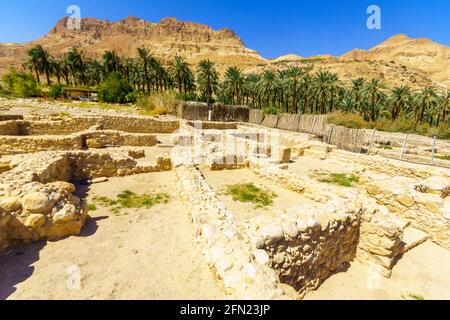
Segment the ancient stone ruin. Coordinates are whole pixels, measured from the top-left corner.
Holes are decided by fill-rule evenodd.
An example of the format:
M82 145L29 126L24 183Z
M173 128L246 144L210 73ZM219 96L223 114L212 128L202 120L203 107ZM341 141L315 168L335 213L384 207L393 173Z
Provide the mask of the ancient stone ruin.
M173 117L157 118L124 115L66 116L27 115L23 116L2 116L0 123L0 247L2 251L21 243L58 239L80 233L89 216L86 201L75 194L76 186L93 183L97 179L166 171L174 171L177 181L177 193L183 203L205 263L213 270L216 280L223 286L225 297L240 299L281 299L302 298L307 292L317 289L332 275L345 270L356 260L374 267L383 277L389 277L398 260L406 252L426 241L431 241L446 249L450 249L450 170L443 168L417 165L373 155L349 152L322 141L321 136L313 131L325 125L318 121L311 133L299 132L299 126L308 126L307 119L295 119L297 126L294 131L287 121L266 117L260 125L230 118L227 122L188 120ZM224 198L220 190L221 174L237 181L244 176L261 184L269 182L278 186L287 204L261 211L235 206ZM321 181L314 176L314 168L308 168L303 161L315 162L318 167L344 167L348 173L358 177L358 183L350 188ZM260 121L258 114L250 114L250 120Z

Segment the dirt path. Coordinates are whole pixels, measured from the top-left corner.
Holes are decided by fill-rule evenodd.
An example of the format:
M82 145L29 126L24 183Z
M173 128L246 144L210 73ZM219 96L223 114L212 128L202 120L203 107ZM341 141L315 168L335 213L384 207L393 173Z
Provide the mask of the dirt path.
M39 243L19 247L0 257L0 298L19 299L208 299L223 298L223 292L205 262L194 241L192 228L189 222L184 208L176 196L174 172L139 175L121 178L112 178L109 182L93 185L87 192L90 200L95 196L105 196L112 198L127 189L139 194L145 192L153 193L166 192L172 196L169 204L159 204L149 209L129 210L117 215L104 208L99 207L90 213L92 217L80 236L67 238L57 242ZM76 278L78 267L81 273L81 289L71 288Z

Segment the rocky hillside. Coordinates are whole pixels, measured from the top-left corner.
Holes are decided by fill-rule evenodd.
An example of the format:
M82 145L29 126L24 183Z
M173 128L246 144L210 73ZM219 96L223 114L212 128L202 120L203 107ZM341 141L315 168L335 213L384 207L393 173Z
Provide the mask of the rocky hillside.
M403 35L398 35L369 50L354 49L340 57L326 55L304 58L290 54L271 60L266 60L253 50L246 48L240 38L231 30L225 28L218 30L196 23L179 21L174 18L166 18L157 23L153 23L130 16L120 21L114 22L90 18L82 19L81 30L71 30L67 28L67 18L62 18L47 35L35 41L22 44L0 44L0 75L12 66L19 67L27 58L27 51L37 44L42 44L57 58L73 46L79 46L87 56L100 58L105 50L115 50L120 56L135 57L137 48L144 46L150 49L153 55L166 63L177 55L183 55L190 63L195 64L206 57L217 63L218 69L222 72L230 65L238 66L249 72L259 72L265 68L279 69L293 66L314 65L314 71L325 69L339 74L341 78L348 81L359 77L383 79L389 86L407 84L414 88L431 85L450 88L450 47L436 43L428 39L413 39Z
M240 38L231 30L224 28L216 31L207 26L190 22L182 22L172 18L166 18L157 23L153 23L133 17L129 17L117 22L112 22L90 18L81 19L81 30L72 30L67 28L67 18L62 18L47 35L35 41L22 44L0 44L0 63L2 70L12 65L20 65L26 58L28 49L40 43L53 54L56 58L73 46L80 47L87 56L100 58L105 50L115 50L120 56L135 57L138 48L144 46L150 49L153 55L161 60L167 61L177 55L181 55L187 58L189 62L196 63L202 59L209 58L221 65L236 64L243 68L266 62L256 51L246 48Z
M442 45L425 38L419 39L414 39L402 34L392 37L379 45L369 50L353 50L342 56L347 59L379 61L388 62L399 65L403 68L408 69L415 70L424 74L439 85L450 87L450 47Z

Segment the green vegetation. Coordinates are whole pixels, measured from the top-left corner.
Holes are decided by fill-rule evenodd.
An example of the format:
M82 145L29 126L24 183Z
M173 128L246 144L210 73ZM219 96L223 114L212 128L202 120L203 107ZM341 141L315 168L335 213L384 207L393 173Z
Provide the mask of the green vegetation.
M402 295L403 300L404 299L421 300L426 300L423 296L418 294L411 293L407 295L408 296Z
M98 94L99 99L105 102L115 103L134 102L135 97L132 95L133 89L126 79L122 77L119 73L112 73L108 78L101 82L100 86L100 90Z
M63 97L63 86L59 84L54 84L50 86L50 91L48 94L49 97L54 99L58 99Z
M320 172L316 173L318 177L318 181L324 183L328 183L338 185L345 187L352 187L357 183L359 182L359 177L355 175L349 175L342 173L323 173Z
M149 208L157 204L162 203L168 203L170 196L165 193L159 193L155 195L150 195L146 193L139 195L127 190L117 196L116 201L106 197L96 197L93 199L94 203L104 207L108 207L113 213L118 214L120 213L122 209L141 208Z
M157 115L172 114L176 112L176 108L180 100L179 97L179 93L173 90L168 91L159 93L154 93L150 95L142 95L137 98L136 105L141 109L141 113L148 115Z
M275 107L268 107L263 109L263 114L266 115L277 115L278 113L278 109Z
M446 154L444 155L437 155L436 158L444 160L449 160L450 162L450 154Z
M417 125L415 118L397 118L396 120L384 119L380 119L376 121L365 121L362 116L352 113L344 113L339 111L329 114L328 118L328 122L334 124L350 128L361 129L372 129L376 128L377 130L389 132L398 132L419 134L431 137L435 136L441 139L450 139L450 127L448 123L441 123L436 126L431 125L428 123L424 123Z
M394 148L390 145L382 145L382 148L386 150L391 150Z
M431 87L427 87L416 90L406 86L388 88L384 82L378 79L367 79L359 78L349 82L342 81L337 74L324 70L313 73L313 64L318 60L306 58L300 66L276 70L266 69L259 73L246 74L239 68L229 67L221 79L214 63L208 60L200 61L196 67L189 65L183 57L176 57L167 67L155 58L147 48L139 48L135 59L120 57L113 51L106 51L100 60L87 58L78 49L73 48L59 59L55 59L41 46L37 46L29 51L29 58L26 68L35 74L38 84L41 76L45 76L49 87L55 78L59 85L63 80L67 86L94 88L101 88L100 98L107 102L133 102L143 95L150 96L175 90L178 94L177 99L203 101L209 103L216 101L227 104L244 105L263 110L272 114L281 112L305 114L332 114L329 122L353 128L375 128L379 130L407 132L450 139L450 91ZM145 113L166 113L166 108L142 98ZM28 89L17 88L21 95L36 95L36 85L22 86Z
M263 207L268 206L273 204L273 199L278 196L269 190L263 190L257 187L251 183L245 184L239 184L231 185L227 186L225 194L232 196L234 201L238 201L248 203L254 203L258 207Z
M87 206L88 210L91 211L95 211L97 210L97 206L96 205L92 203L88 203Z
M2 77L2 81L5 86L3 93L7 94L11 94L18 97L37 97L40 93L40 89L37 82L31 73L24 72L20 72L12 69Z

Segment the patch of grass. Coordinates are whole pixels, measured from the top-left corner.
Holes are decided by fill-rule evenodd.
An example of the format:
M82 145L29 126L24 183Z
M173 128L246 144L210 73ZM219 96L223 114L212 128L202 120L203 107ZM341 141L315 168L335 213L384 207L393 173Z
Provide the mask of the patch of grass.
M449 160L450 162L450 154L446 154L444 155L437 155L436 158L444 160Z
M151 195L144 193L139 195L133 192L126 190L119 194L115 200L105 197L96 197L92 200L97 204L109 208L112 212L119 215L122 209L143 208L149 208L157 204L162 203L169 203L170 196L166 193L159 193L155 195Z
M273 199L278 196L270 190L264 190L257 187L253 183L242 184L228 185L225 194L232 196L233 200L242 202L247 203L254 203L258 207L263 207L268 206L273 204Z
M404 299L421 300L426 300L422 295L414 294L415 293L411 293L406 296L406 298L403 294L402 297Z
M91 211L95 211L97 210L97 206L96 205L92 203L88 203L87 206L88 210Z
M382 145L382 148L386 150L391 150L394 148L390 145Z
M354 185L355 184L359 182L359 177L355 175L349 175L342 173L317 173L318 177L319 175L318 181L324 183L328 183L338 185L345 187L353 187Z

